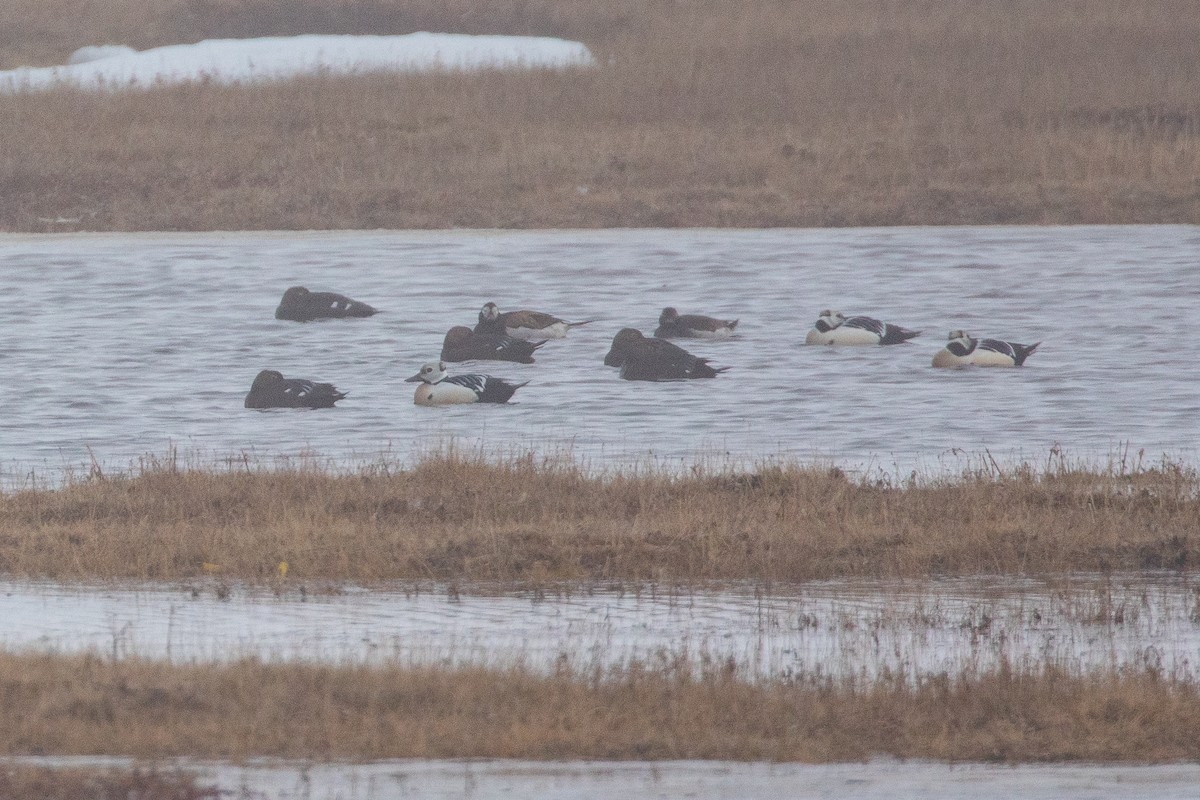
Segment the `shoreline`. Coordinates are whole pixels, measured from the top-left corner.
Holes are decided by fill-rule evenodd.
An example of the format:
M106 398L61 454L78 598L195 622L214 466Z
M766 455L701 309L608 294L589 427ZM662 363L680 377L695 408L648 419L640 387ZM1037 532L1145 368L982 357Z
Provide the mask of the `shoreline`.
M114 239L128 237L151 238L186 238L205 239L232 236L260 236L266 238L327 237L331 238L370 235L398 235L425 238L440 238L448 235L469 237L547 235L565 235L604 236L614 233L644 233L719 234L742 233L747 234L800 232L836 234L840 232L852 233L909 231L1032 230L1060 229L1197 228L1200 222L1147 222L1001 223L977 223L912 224L849 226L747 226L741 227L695 226L657 227L649 226L515 228L499 227L389 228L328 228L278 229L236 228L207 230L127 230L87 229L56 231L0 230L0 241L55 238L64 239L93 237Z

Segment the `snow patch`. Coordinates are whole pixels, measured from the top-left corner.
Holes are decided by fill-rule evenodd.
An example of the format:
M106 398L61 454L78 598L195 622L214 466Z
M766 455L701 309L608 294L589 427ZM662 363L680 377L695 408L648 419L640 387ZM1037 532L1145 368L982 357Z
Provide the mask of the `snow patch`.
M138 52L132 48L124 45L108 45L83 46L73 52L67 61L68 65L76 65L112 57L133 55Z
M247 39L208 40L193 44L171 45L138 52L122 45L103 45L80 48L71 57L68 65L40 68L25 67L0 72L0 91L10 92L43 89L63 84L98 90L141 88L200 81L228 84L273 81L308 74L357 74L374 72L463 71L490 69L554 68L594 65L594 59L583 43L548 37L420 33L397 36L312 35Z

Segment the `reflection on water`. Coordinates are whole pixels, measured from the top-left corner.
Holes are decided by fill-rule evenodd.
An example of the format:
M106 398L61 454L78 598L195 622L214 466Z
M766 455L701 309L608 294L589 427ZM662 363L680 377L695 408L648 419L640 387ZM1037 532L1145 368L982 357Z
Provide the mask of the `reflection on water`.
M309 453L342 465L386 456L403 460L453 438L494 451L568 451L592 467L638 460L671 465L702 459L812 458L883 471L958 468L962 453L1042 459L1056 443L1072 457L1103 459L1122 446L1192 460L1200 449L1200 395L1194 382L1200 339L1194 335L1200 230L1184 226L723 231L379 232L0 236L0 292L5 298L6 413L0 419L0 470L10 485L93 463L120 469L173 448L200 460L236 456L258 461ZM449 326L472 323L485 300L598 321L542 348L536 365L482 364L491 373L531 382L512 407L416 408L402 379L436 354ZM625 325L651 331L664 305L741 320L736 340L687 345L732 370L714 380L671 384L627 383L600 363L614 332ZM336 410L306 413L246 411L241 402L255 373L266 367L335 383L351 395ZM819 310L872 314L926 332L908 346L832 350L800 344ZM1044 345L1022 370L934 371L928 362L951 328ZM285 287L338 290L385 310L372 319L301 324L276 321L272 313Z
M185 759L156 763L158 768L180 767L196 774L201 785L215 785L231 796L279 800L394 800L403 798L492 800L503 797L530 800L578 800L620 797L653 798L691 798L695 800L758 800L840 798L863 800L1014 800L1194 800L1200 780L1200 766L1191 764L1146 766L1136 765L950 765L882 760L849 764L778 764L700 761L635 762L574 761L548 762L505 760L403 760L358 764L316 764L251 760L240 764ZM0 758L0 763L18 763L65 768L131 768L139 764L131 759L98 757Z
M632 662L736 665L743 676L819 681L827 677L869 678L885 671L915 677L991 670L1003 662L1019 669L1054 665L1074 675L1131 667L1194 682L1200 677L1200 578L1178 577L1094 580L1073 585L1014 579L964 579L880 584L844 580L806 584L779 595L736 589L682 592L591 590L553 597L540 593L475 596L427 586L424 591L349 591L328 595L243 590L214 584L182 588L93 588L47 584L0 583L0 646L10 649L99 652L117 658L131 655L182 662L227 660L251 655L266 659L507 666L519 663L544 672L566 664L582 670L625 666Z

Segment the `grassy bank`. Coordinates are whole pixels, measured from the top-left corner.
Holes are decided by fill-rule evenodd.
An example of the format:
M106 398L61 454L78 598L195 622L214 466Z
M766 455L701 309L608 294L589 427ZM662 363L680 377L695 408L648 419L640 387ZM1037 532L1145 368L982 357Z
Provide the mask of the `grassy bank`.
M217 788L200 786L195 778L183 772L150 772L143 770L129 770L63 769L26 766L0 765L0 800L100 800L123 798L134 800L141 798L157 800L219 800L223 795Z
M150 463L136 474L83 476L58 488L14 490L0 496L0 573L65 580L120 578L174 580L212 573L250 582L437 580L537 583L553 581L686 582L728 579L783 582L843 576L885 577L1195 568L1200 562L1200 474L1175 464L1083 469L1065 464L981 469L953 478L853 479L839 470L788 465L766 466L755 472L694 471L681 475L646 470L591 474L569 461L515 458L502 463L448 452L427 457L408 470L380 464L341 474L318 468L233 471L183 468L174 462Z
M0 754L115 754L151 758L178 756L225 758L272 756L325 760L350 759L487 757L547 759L716 759L824 762L866 759L878 755L958 761L1175 761L1200 759L1200 694L1195 687L1144 674L1070 678L1053 671L929 679L914 686L899 677L870 685L750 683L723 669L697 678L688 671L631 669L607 674L538 676L519 670L271 665L251 661L219 666L177 666L135 661L110 662L99 658L0 654L0 686L9 719L0 731Z
M17 0L0 10L0 66L61 63L75 47L109 40L141 47L213 37L304 33L405 33L420 30L554 35L585 41L599 59L597 69L517 74L325 77L266 87L225 88L207 85L97 96L66 90L0 97L0 230L161 230L338 228L860 225L990 223L1200 222L1200 17L1189 0L969 3L947 0L694 2L683 5L622 0L498 3L481 0L285 0L121 0L93 5Z

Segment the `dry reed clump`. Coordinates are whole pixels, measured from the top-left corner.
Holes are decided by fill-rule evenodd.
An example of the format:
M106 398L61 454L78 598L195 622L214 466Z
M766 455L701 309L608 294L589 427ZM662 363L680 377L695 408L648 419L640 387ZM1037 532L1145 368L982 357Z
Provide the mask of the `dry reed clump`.
M428 456L410 470L378 465L339 475L320 468L230 471L180 468L172 462L149 465L137 474L80 478L58 489L24 489L0 496L0 573L67 580L102 578L183 579L211 571L253 582L281 581L280 563L287 562L286 580L380 581L435 579L453 581L698 581L726 579L783 582L842 576L921 576L951 574L1026 574L1195 567L1200 561L1200 478L1194 470L1170 463L1124 472L1112 469L1020 468L1004 475L977 470L954 480L914 478L904 483L851 479L839 471L779 464L748 473L699 470L685 475L633 470L592 476L573 463L522 457L500 463L454 452Z
M635 667L613 673L537 675L518 669L498 670L260 663L176 666L132 660L113 662L90 656L0 654L0 685L10 720L0 731L0 754L116 754L147 758L179 756L230 758L269 756L323 760L351 759L488 757L548 759L716 759L827 762L865 759L877 755L959 761L1179 761L1200 758L1200 695L1196 687L1148 673L1070 677L1054 670L935 678L914 683L897 676L868 685L752 683L721 667L699 676L688 669Z
M140 47L219 36L316 33L490 32L563 36L584 41L598 57L596 69L460 74L307 78L268 86L226 87L209 84L95 95L68 89L0 96L0 230L161 230L462 227L777 226L979 223L1200 222L1200 19L1189 0L1101 0L1081 5L1021 0L1000 5L943 0L825 3L820 0L658 4L627 1L495 3L482 0L250 0L116 0L78 10L63 1L15 0L0 12L0 64L60 62L79 45L118 40Z

